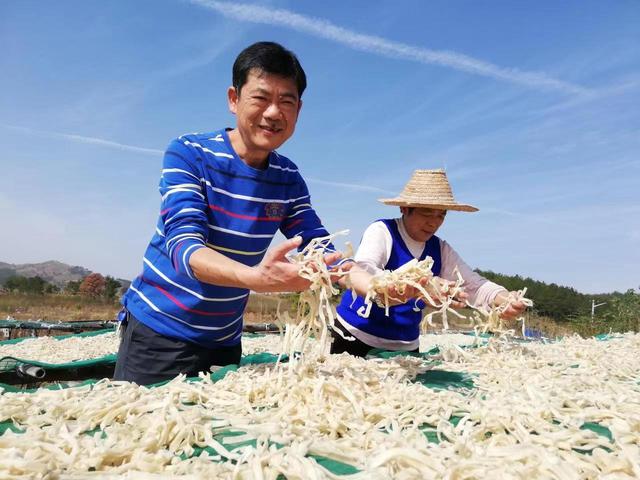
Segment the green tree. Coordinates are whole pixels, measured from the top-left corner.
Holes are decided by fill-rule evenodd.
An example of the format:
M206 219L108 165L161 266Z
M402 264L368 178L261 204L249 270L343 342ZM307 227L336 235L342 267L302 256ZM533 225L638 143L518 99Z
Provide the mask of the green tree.
M105 278L105 288L103 293L104 297L110 300L114 300L120 291L122 287L121 283L112 277L107 275Z
M25 277L17 276L15 275L8 278L5 283L5 288L11 291L21 291L26 281Z
M44 290L43 290L45 294L54 294L59 292L61 290L60 289L57 285L49 283L47 283L44 288Z
M623 294L617 292L611 295L608 301L609 304L607 310L603 313L602 317L611 327L614 331L640 331L640 294L636 293L633 289L629 289Z
M65 285L64 290L66 293L74 295L79 293L79 289L81 282L82 281L70 281Z
M5 288L22 293L39 295L43 294L48 283L38 276L32 277L14 276L5 281Z
M520 290L527 287L526 296L534 301L534 311L541 315L547 316L559 321L565 321L575 317L589 314L590 308L591 296L584 295L569 287L560 286L554 283L549 284L526 277L517 276L510 276L489 271L478 271L482 276L503 286L509 290Z

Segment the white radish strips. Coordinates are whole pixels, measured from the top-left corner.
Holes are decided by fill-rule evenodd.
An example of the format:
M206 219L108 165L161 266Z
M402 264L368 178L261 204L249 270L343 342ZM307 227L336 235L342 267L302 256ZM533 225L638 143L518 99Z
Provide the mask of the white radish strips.
M289 354L289 358L293 361L295 352L303 352L307 346L309 338L313 338L317 341L318 349L327 353L331 339L330 330L340 331L334 328L336 316L335 306L329 300L340 291L332 283L332 276L336 277L348 275L340 266L336 271L331 272L324 261L324 256L330 252L329 247L330 243L338 236L348 234L348 229L328 236L312 239L302 251L290 257L291 261L299 266L299 275L311 282L309 289L300 293L297 312L295 319L291 319L286 311L280 318L286 325L284 337L284 351ZM353 255L349 244L345 257Z
M421 333L426 333L427 325L433 326L433 315L441 314L443 329L448 330L447 313L452 313L457 316L462 317L459 313L454 310L451 305L463 290L463 280L456 268L456 282L452 285L443 285L442 280L432 274L433 259L429 256L423 260L413 259L394 271L385 271L381 274L374 276L371 281L365 299L366 309L362 316L368 317L374 301L380 306L385 308L385 313L388 317L391 303L399 299L392 297L390 293L392 289L402 296L407 288L411 287L419 292L419 298L426 302L428 307L436 309L426 315L421 325Z
M116 354L118 350L120 339L115 332L90 336L75 336L59 339L47 336L31 338L12 344L0 345L0 357L12 357L27 361L34 361L51 364L57 364L70 363L76 361L97 359L104 356ZM243 351L245 355L264 352L281 353L282 349L282 338L278 335L265 335L252 337L242 336ZM309 339L308 343L313 343L315 339Z
M433 390L408 381L419 374L429 376L428 368L421 359L409 357L363 360L345 354L311 358L312 353L304 354L297 369L288 372L285 365L259 365L243 367L214 384L207 378L193 384L180 378L164 386L150 389L125 383L103 381L90 388L0 395L0 420L11 419L26 433L0 435L0 477L31 476L53 472L75 475L122 474L133 471L162 475L214 475L224 478L274 478L280 473L290 478L332 478L331 474L305 455L320 455L353 465L361 471L361 478L489 478L495 473L504 478L599 478L615 473L616 478L636 478L640 435L639 334L625 334L605 342L571 337L553 344L490 342L436 368L472 374L477 391ZM257 438L257 446L231 450L232 441L214 440L213 434L229 428L244 432L240 439ZM192 446L210 447L212 456L182 460L179 455L189 453ZM592 421L610 429L613 441L581 426ZM441 443L430 443L418 428L426 424L434 426ZM102 424L103 434L79 434ZM460 419L455 427L449 420L452 415ZM279 451L266 440L284 445ZM575 450L594 450L591 456Z
M52 337L39 337L27 339L13 344L0 345L0 357L10 357L52 364L70 363L76 361L97 359L104 356L116 354L119 347L119 336L114 332L90 336L75 336L59 339ZM253 337L243 336L242 340L243 348L243 354L249 354L265 352L281 353L282 338L277 335L265 335ZM314 343L313 338L309 342Z
M507 333L512 334L511 330L505 329L504 322L501 316L511 303L522 302L525 306L530 307L533 305L533 301L525 297L526 292L526 288L515 292L510 292L506 302L499 306L488 308L469 306L475 310L473 320L475 324L474 329L476 332L485 333L490 330L493 333ZM525 326L524 317L516 319L521 322L522 326L521 331L522 337L525 337Z
M450 313L460 318L468 318L458 312L451 306L464 290L464 280L456 267L454 271L456 278L455 283L443 287L442 280L432 274L433 261L430 256L420 261L413 259L394 271L386 271L372 278L365 299L366 308L362 316L368 317L374 301L385 309L385 313L388 317L391 302L398 299L392 297L390 293L392 289L402 295L408 287L412 287L419 292L419 297L426 302L428 307L436 309L424 315L421 325L421 333L426 335L428 326L434 327L433 318L436 314L441 316L443 330L449 330L447 315ZM517 292L510 292L507 301L503 305L491 308L474 306L467 303L469 307L475 310L473 317L469 319L476 332L486 333L488 331L499 333L505 332L504 326L501 316L511 302L521 301L528 307L534 305L532 301L524 297L527 288ZM525 328L524 319L520 318L523 337Z
M59 339L51 337L40 337L32 338L11 344L0 345L0 357L10 357L52 364L58 364L69 363L74 361L95 359L116 353L119 346L119 336L113 332L90 336L75 336Z

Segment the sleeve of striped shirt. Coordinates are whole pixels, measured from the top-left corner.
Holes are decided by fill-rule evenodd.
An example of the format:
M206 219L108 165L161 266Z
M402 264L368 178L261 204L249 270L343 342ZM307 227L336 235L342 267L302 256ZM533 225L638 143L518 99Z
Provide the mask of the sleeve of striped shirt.
M204 189L200 179L200 173L190 147L177 139L172 142L165 153L159 188L161 196L161 216L165 238L165 247L175 270L190 277L195 278L189 264L190 257L197 249L205 247L205 241L207 233L207 217L206 213L207 205Z
M286 217L281 224L280 229L284 236L288 238L292 238L297 235L301 236L303 240L299 248L301 250L314 238L327 236L328 234L312 206L308 189L301 175L297 174L297 182L293 191L292 198L295 200L291 203ZM335 251L333 245L329 245L329 251Z

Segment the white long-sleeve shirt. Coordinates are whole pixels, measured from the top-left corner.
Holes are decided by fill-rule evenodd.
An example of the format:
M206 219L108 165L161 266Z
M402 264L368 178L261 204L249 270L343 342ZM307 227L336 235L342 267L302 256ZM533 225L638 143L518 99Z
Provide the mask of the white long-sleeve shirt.
M445 241L440 238L441 254L441 268L440 277L447 280L458 280L453 273L456 265L464 281L464 288L469 297L468 301L473 305L486 307L491 303L499 292L507 290L503 287L488 280L472 270L461 258L455 250ZM365 231L360 245L355 256L355 260L359 266L374 275L382 273L390 257L392 248L392 235L382 221L377 221L370 225ZM411 238L407 232L401 219L395 219L400 235L411 253L415 258L419 258L425 247L425 242L420 242Z

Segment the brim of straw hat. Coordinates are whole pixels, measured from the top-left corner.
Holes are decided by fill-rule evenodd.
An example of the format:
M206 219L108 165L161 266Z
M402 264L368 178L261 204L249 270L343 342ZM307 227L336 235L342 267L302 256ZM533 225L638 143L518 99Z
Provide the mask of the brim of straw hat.
M387 205L406 207L439 209L444 210L450 210L470 212L475 212L479 210L478 208L467 204L435 202L426 200L414 199L410 199L399 197L389 199L379 199L379 201Z
M415 170L411 178L402 191L396 198L380 199L383 204L405 207L411 207L472 212L478 211L478 208L471 205L458 203L454 198L452 190L447 178L446 173L443 169L437 169L433 170Z

